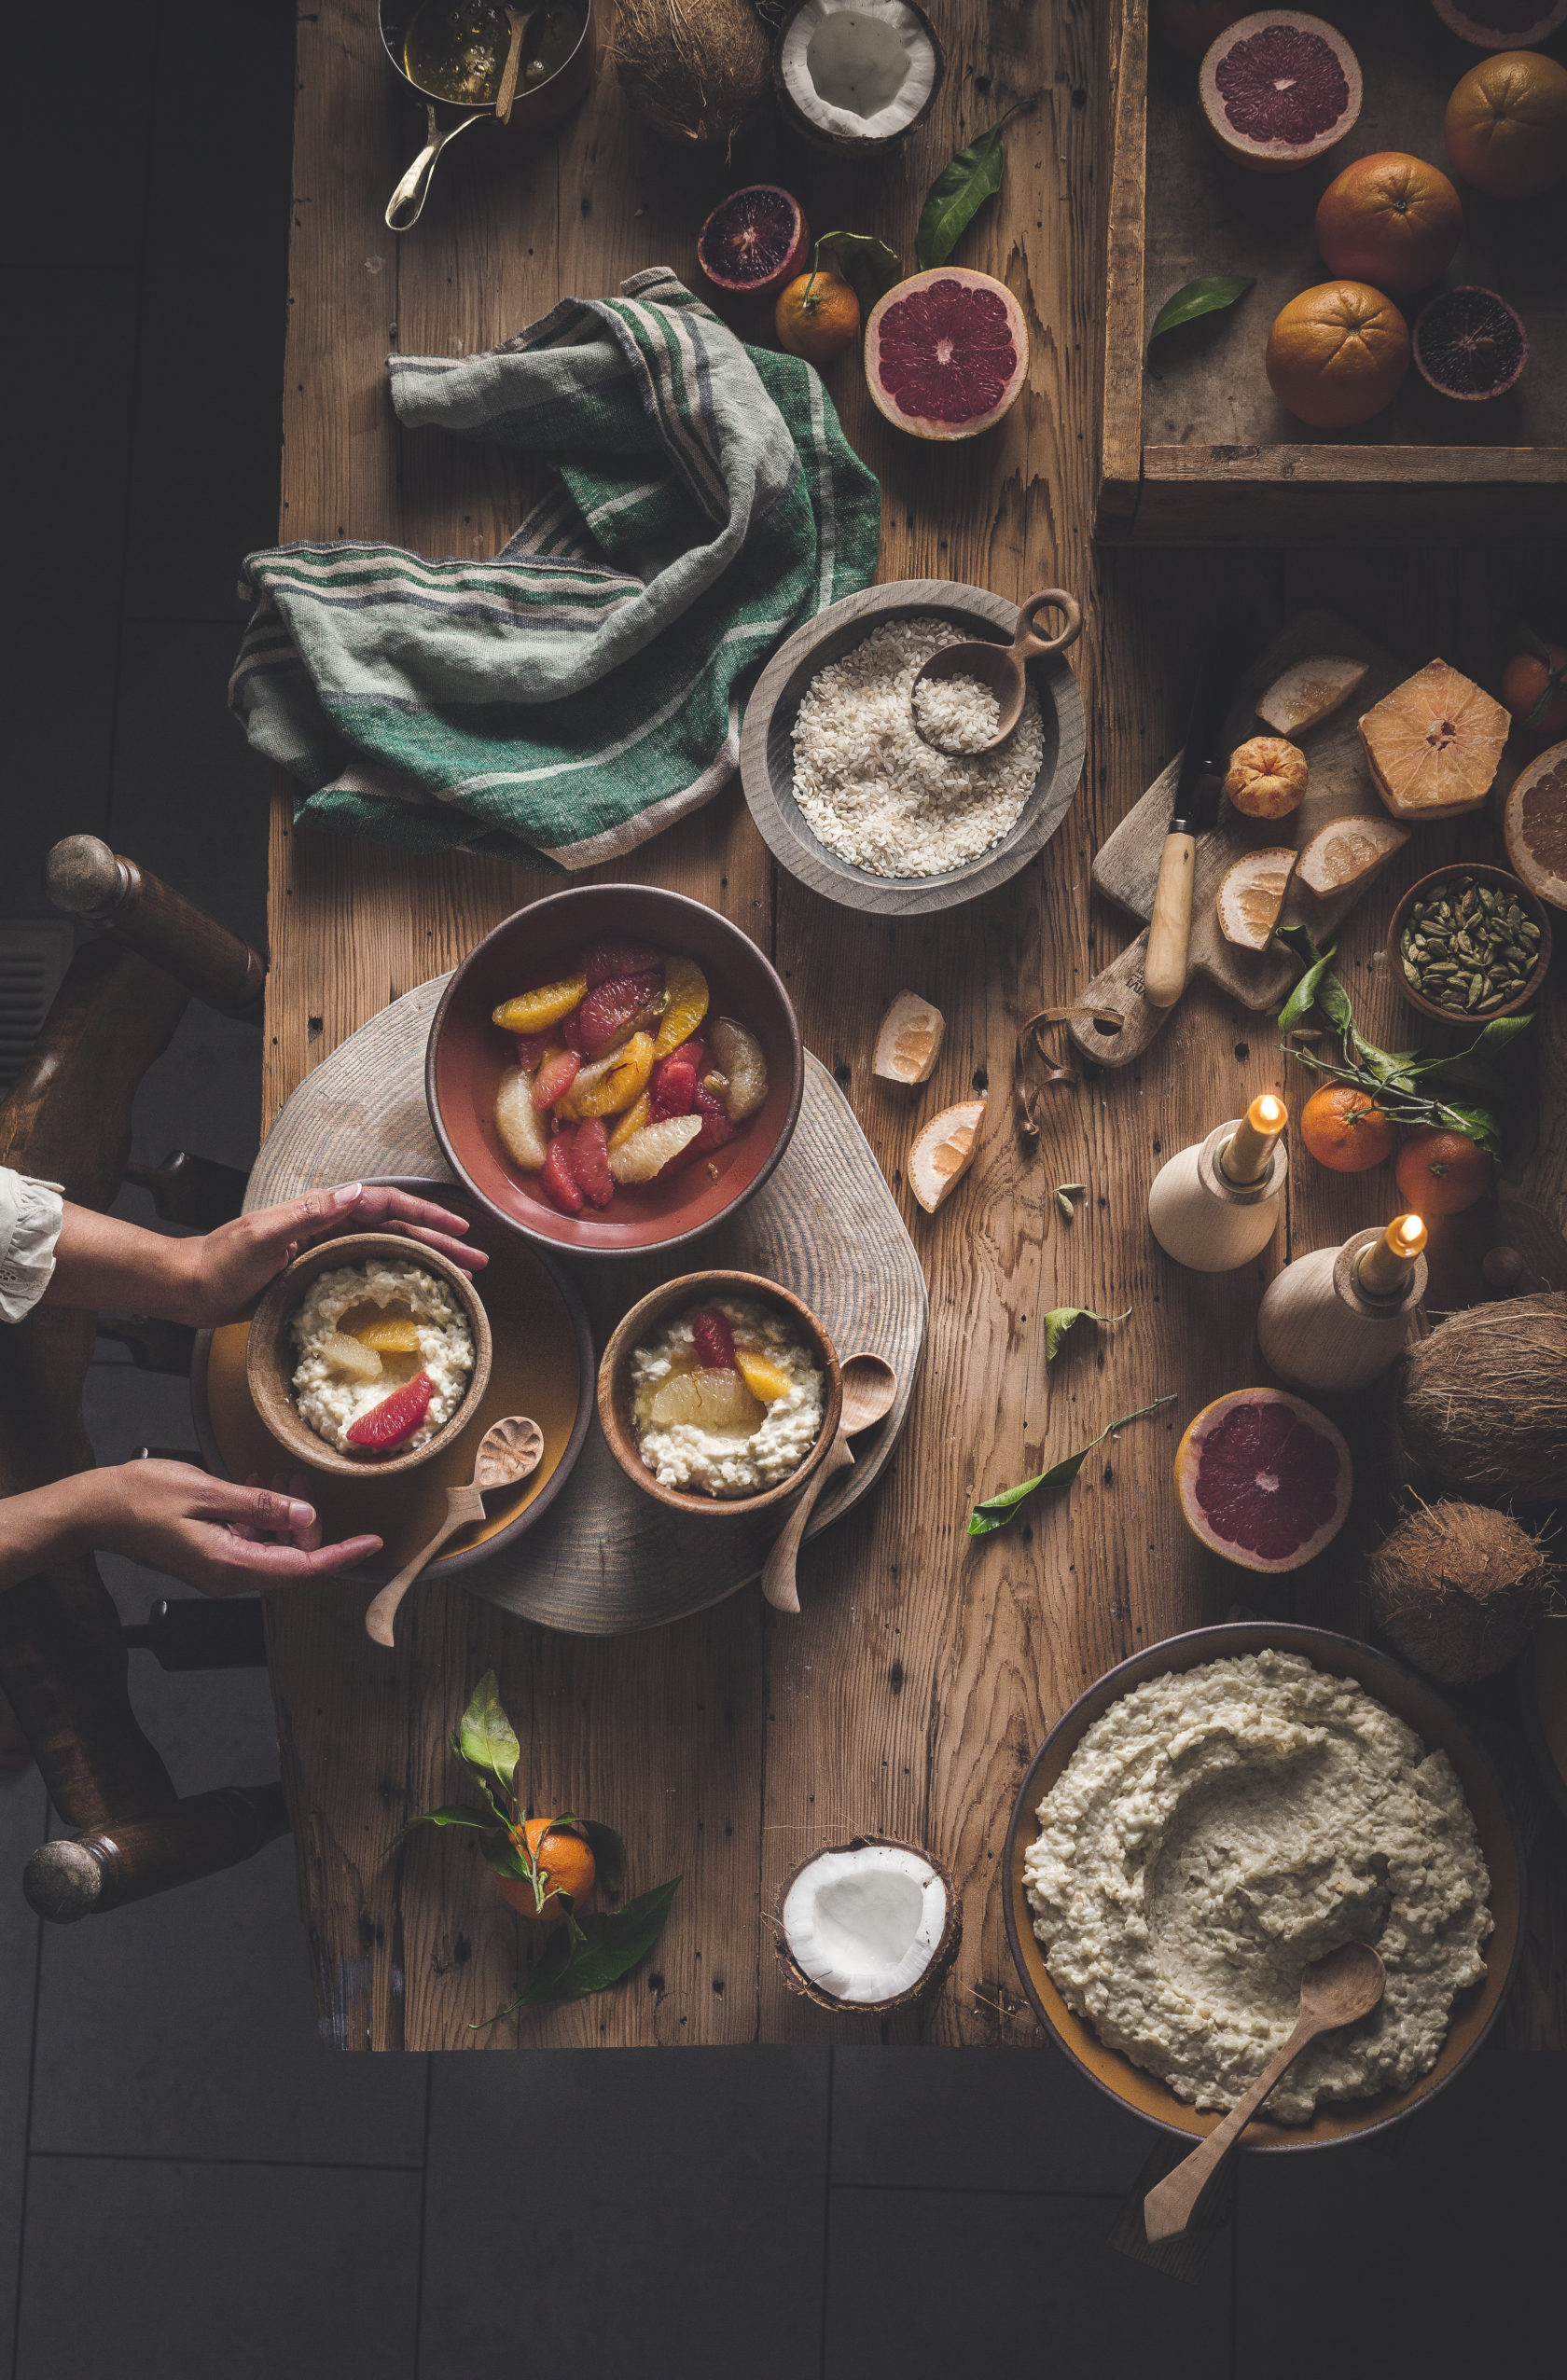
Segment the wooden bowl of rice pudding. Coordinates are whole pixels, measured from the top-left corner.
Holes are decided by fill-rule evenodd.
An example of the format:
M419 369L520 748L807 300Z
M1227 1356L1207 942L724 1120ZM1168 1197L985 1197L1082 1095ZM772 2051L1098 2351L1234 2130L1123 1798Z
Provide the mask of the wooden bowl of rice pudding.
M605 1346L598 1378L598 1409L605 1439L623 1471L643 1492L675 1511L707 1516L748 1515L790 1500L821 1463L838 1432L842 1395L839 1360L828 1334L802 1300L774 1281L747 1273L713 1270L679 1277L635 1303ZM719 1313L740 1369L713 1377L693 1318ZM705 1411L703 1400L716 1387L718 1407Z
M1062 652L1027 663L1028 700L1018 726L996 750L956 756L934 751L915 731L908 691L922 663L944 643L975 640L1011 644L1019 604L956 581L909 580L873 587L826 608L789 637L763 671L745 711L740 752L742 786L754 821L776 859L797 878L829 899L864 912L898 916L929 914L968 902L1005 882L1037 854L1060 825L1080 782L1085 750L1084 707L1075 678Z
M298 1256L264 1294L250 1327L246 1349L246 1381L258 1415L282 1447L309 1468L339 1474L386 1476L414 1469L451 1444L478 1412L490 1377L492 1349L489 1321L471 1277L453 1262L423 1244L391 1233L358 1233L320 1243ZM350 1445L347 1432L404 1386L423 1374L435 1389L419 1426L384 1454ZM405 1325L389 1335L418 1343L378 1350L360 1335L387 1337L384 1323Z

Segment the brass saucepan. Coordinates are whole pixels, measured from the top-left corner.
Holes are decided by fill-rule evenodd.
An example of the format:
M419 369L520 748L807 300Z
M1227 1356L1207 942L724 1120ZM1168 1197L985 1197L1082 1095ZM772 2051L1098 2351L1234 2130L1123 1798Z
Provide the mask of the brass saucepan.
M438 159L450 141L479 120L496 121L495 103L466 106L424 88L409 73L405 54L408 35L423 0L379 0L379 25L385 53L398 78L425 107L426 142L394 190L384 218L394 232L410 228L419 219ZM552 73L527 88L520 86L509 110L508 128L537 131L562 121L589 90L597 62L598 44L593 0L575 0L582 11L582 27L575 47ZM520 14L533 15L527 0L523 0Z

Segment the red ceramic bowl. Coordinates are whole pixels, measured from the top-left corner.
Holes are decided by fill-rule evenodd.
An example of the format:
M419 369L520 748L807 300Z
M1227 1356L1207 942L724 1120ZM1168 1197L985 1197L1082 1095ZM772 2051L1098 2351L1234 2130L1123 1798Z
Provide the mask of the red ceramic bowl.
M496 1218L535 1240L578 1255L636 1255L693 1240L733 1211L769 1178L794 1131L803 1091L803 1053L792 1004L779 975L748 937L721 915L683 895L646 885L605 884L580 887L541 899L495 927L453 975L432 1022L426 1062L426 1095L434 1130L454 1172ZM509 1160L493 1126L493 1107L503 1072L515 1061L515 1042L492 1023L492 1010L503 1001L564 975L575 953L601 937L632 938L695 960L710 983L710 1015L729 1015L757 1035L770 1075L767 1099L727 1147L667 1183L618 1189L608 1210L568 1218Z

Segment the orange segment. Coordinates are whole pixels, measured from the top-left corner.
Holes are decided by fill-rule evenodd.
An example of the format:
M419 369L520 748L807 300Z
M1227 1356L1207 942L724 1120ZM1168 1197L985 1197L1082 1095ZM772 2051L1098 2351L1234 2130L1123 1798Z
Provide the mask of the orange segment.
M504 1031L520 1035L534 1033L564 1019L586 997L588 987L585 976L576 976L567 980L543 987L503 1003L492 1013L492 1021Z
M636 1032L622 1050L582 1070L568 1095L559 1103L562 1115L575 1122L617 1114L632 1105L645 1088L654 1062L654 1043L646 1032Z
M700 969L690 959L677 955L666 961L664 975L668 1003L660 1021L653 1054L656 1060L668 1056L688 1040L706 1016L710 999L709 986Z
M609 1136L609 1147L611 1151L618 1149L636 1132L640 1130L650 1122L652 1114L651 1094L645 1090L640 1094L632 1106L620 1115Z
M359 1331L356 1335L361 1344L380 1353L413 1354L420 1351L419 1327L410 1320L387 1319L371 1323Z
M766 1405L787 1394L792 1385L790 1376L760 1353L737 1348L735 1360L739 1372L750 1392Z

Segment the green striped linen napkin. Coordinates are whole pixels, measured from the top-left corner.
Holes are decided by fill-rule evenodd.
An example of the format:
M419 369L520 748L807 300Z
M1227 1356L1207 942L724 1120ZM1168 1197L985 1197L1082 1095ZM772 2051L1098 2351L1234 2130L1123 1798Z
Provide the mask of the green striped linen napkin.
M392 394L398 420L548 459L561 481L493 560L436 560L371 542L298 543L249 555L243 567L256 600L229 694L251 743L305 784L301 820L425 851L454 847L574 870L616 858L714 796L735 768L742 697L764 660L800 621L873 578L881 527L878 483L849 448L819 376L799 358L748 349L664 267L631 278L617 300L567 299L514 339L470 358L392 357Z

